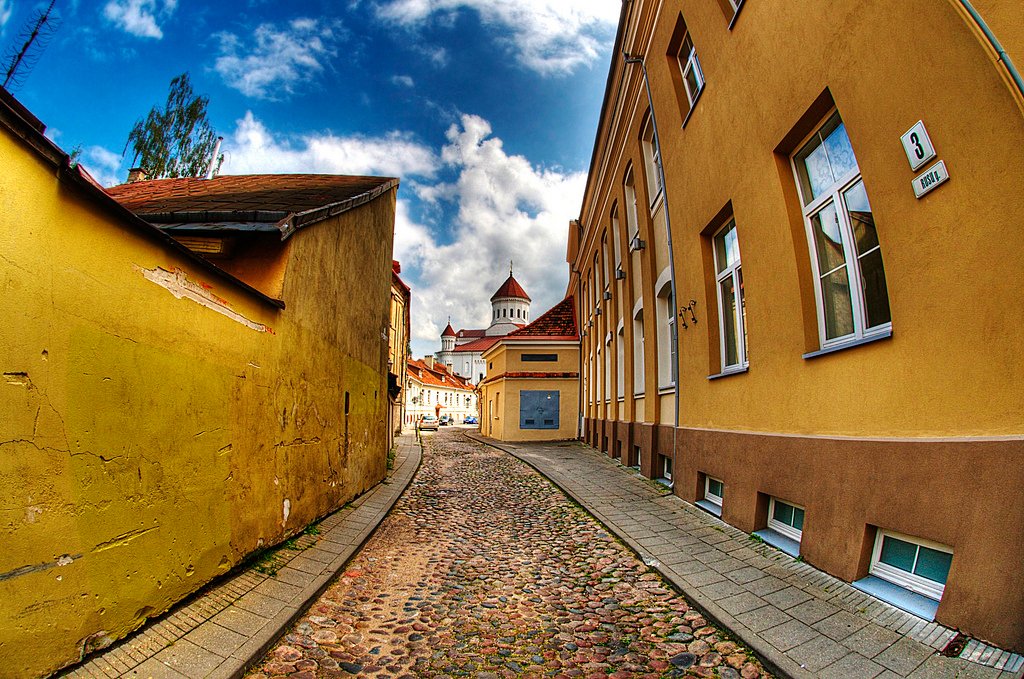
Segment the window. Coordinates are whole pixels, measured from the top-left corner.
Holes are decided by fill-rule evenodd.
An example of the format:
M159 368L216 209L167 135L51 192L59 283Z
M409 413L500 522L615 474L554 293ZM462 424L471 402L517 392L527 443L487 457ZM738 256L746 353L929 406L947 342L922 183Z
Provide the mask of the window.
M801 540L805 514L804 508L771 497L767 524L769 528L797 542Z
M659 455L661 465L660 463L661 478L668 481L672 481L673 462L673 458L669 456Z
M608 237L606 232L602 237L602 243L601 248L604 265L602 270L604 275L604 286L605 290L608 290L612 280L611 261L609 256Z
M658 381L659 388L672 388L674 384L677 356L677 339L673 296L670 282L666 282L659 288L656 303L658 330ZM668 274L667 270L660 278L664 278Z
M691 109L696 102L704 86L704 79L690 34L687 31L677 56L682 75L686 93Z
M833 113L829 119L793 157L793 165L801 197L816 284L815 289L822 347L887 333L892 326L880 244L866 190L844 125L838 113Z
M654 130L653 119L649 117L642 137L642 148L644 157L649 201L652 210L661 197L663 190L661 168L661 161L658 141Z
M629 240L631 241L639 235L638 215L636 199L635 184L634 175L631 167L627 172L624 182L624 188L626 203L626 214Z
M871 574L899 586L937 601L942 597L953 557L952 549L944 545L890 531L878 530L876 537L870 569Z
M706 475L705 480L704 499L720 508L722 507L724 496L724 485L722 481Z
M739 248L735 220L730 220L728 224L714 236L714 255L716 270L716 284L718 301L722 372L747 366L745 300Z
M558 360L558 354L531 354L523 353L520 359L524 362L553 362Z
M611 333L608 333L608 336L604 352L604 390L603 394L605 401L610 400L611 396L611 354L612 350L611 341Z
M633 375L634 395L643 395L645 389L644 360L644 330L643 309L641 308L634 312L633 327L633 361L634 371Z
M612 207L611 218L611 225L615 271L621 269L621 264L620 225L618 214L618 205Z
M624 324L620 323L617 333L616 342L616 394L618 399L623 399L625 392L624 374L625 360L625 346Z
M559 391L545 391L524 390L520 391L520 429L559 429Z
M688 30L684 18L680 15L677 20L673 35L668 46L668 56L676 92L677 100L683 120L685 126L704 88L705 82L694 45L692 35Z

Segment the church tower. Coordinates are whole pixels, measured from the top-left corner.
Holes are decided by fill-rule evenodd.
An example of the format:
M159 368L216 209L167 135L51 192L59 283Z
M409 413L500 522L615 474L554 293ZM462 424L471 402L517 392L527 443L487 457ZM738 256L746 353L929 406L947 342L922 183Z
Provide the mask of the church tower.
M530 322L529 314L531 299L519 283L515 280L511 265L509 276L494 294L491 299L492 311L492 317L490 325L486 331L486 336L502 336Z
M456 341L456 334L451 325L449 317L448 323L441 335L441 350L438 354L438 359L451 370L454 372L454 352Z

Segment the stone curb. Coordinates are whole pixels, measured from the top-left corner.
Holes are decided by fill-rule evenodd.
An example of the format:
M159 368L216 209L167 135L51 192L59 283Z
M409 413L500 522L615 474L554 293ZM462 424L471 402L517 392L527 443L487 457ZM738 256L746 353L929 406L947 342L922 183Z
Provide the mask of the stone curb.
M149 622L122 641L58 675L64 677L98 679L121 676L156 679L238 679L260 660L295 621L300 618L326 589L373 534L412 481L422 462L422 445L414 433L398 437L395 465L383 481L319 522L322 531L318 539L302 535L293 539L299 544L297 551L284 553L279 547L272 557L277 570L272 574L260 574L253 563L173 607L168 613Z
M480 443L503 451L526 463L594 516L611 534L615 535L641 557L645 564L657 571L692 603L711 622L724 628L749 647L768 670L779 677L790 677L794 679L813 679L814 675L801 668L793 661L779 652L711 600L680 582L673 573L662 568L659 560L623 531L615 530L599 510L595 510L587 500L571 489L564 487L546 473L545 469L512 448L503 446L499 442L466 432L468 437Z

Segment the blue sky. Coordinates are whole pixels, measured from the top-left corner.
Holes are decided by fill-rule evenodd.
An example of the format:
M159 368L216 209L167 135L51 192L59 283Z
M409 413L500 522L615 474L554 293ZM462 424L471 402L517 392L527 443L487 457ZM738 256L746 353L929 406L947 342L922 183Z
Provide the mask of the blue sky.
M210 97L210 121L225 138L223 173L316 172L401 176L394 252L413 291L413 352L418 356L435 351L449 314L455 327L484 327L489 321L489 297L507 275L509 259L514 259L516 276L533 299L534 318L562 298L566 284L565 243L568 221L578 216L620 4L618 0L353 0L290 2L258 0L196 4L187 0L56 0L62 25L14 94L48 126L50 136L67 151L81 145L83 163L105 186L123 181L132 158L120 158L132 123L165 99L170 79L188 70L195 90ZM16 48L23 25L45 2L0 0L0 47Z

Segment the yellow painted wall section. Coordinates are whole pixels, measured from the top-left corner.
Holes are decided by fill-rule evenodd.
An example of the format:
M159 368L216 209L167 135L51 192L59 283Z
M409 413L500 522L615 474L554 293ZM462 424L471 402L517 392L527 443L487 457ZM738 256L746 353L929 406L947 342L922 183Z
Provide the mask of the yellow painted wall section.
M526 347L522 347L515 343L510 342L504 345L503 356L503 364L507 370L501 371L525 372L579 372L579 350L577 345L543 345L539 344ZM522 361L523 353L530 354L557 354L557 361L549 362Z
M0 529L5 547L0 556L0 675L41 676L78 659L81 652L119 638L259 549L277 542L380 481L385 469L386 347L394 194L294 234L282 287L286 310L274 308L107 215L54 177L53 168L4 134L0 138L0 215L0 312L7 321L0 326L0 412ZM179 299L143 275L163 269L209 287L237 315L231 318L189 299Z

